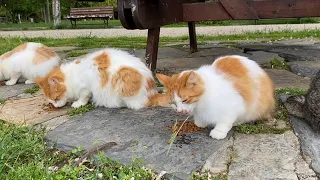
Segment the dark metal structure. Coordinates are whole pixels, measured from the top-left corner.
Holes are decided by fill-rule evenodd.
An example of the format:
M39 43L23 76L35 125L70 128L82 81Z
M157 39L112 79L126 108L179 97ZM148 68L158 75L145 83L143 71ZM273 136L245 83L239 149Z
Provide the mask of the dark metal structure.
M285 18L320 17L320 0L217 0L209 2L194 2L194 0L190 3L191 0L118 0L118 7L119 17L123 26L127 29L148 29L148 34L146 54L148 67L155 71L156 67L158 48L160 27L166 25L181 22L188 22L190 42L190 47L191 51L197 51L197 46L195 26L194 22L201 21L230 20L253 20L264 19Z

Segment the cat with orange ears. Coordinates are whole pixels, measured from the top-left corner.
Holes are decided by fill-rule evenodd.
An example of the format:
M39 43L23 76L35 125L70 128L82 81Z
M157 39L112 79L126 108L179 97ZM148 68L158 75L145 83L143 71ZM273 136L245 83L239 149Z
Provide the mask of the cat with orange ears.
M64 64L53 70L44 78L37 78L36 81L44 92L45 95L52 104L56 107L62 107L68 102L73 102L71 106L75 108L86 105L91 98L93 105L108 107L108 108L127 107L133 109L139 109L143 107L161 105L162 102L165 107L165 101L166 97L158 93L156 88L154 79L151 72L140 59L124 51L111 48L107 48L102 50L88 54L83 58Z
M12 50L0 56L0 81L8 80L5 85L12 85L16 84L20 77L26 78L25 84L31 84L35 82L35 77L44 77L48 73L55 67L59 66L60 59L58 55L54 51L40 43L28 42L18 46Z
M170 103L178 112L192 114L194 117L195 124L199 127L215 126L210 133L211 137L217 139L224 139L235 124L239 124L260 119L266 119L271 118L275 108L275 104L273 84L271 80L264 70L260 68L257 63L245 57L239 56L227 56L216 59L212 65L205 65L196 70L188 70L174 75L170 77L162 74L157 74L157 78L167 89L166 93L171 102Z

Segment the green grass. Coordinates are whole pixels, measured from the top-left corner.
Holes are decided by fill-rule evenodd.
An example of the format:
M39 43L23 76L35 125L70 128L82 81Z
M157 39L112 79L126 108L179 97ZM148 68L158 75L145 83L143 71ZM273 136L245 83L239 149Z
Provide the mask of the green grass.
M1 99L0 97L0 105L3 104L5 104L6 100L5 99Z
M95 161L90 160L79 166L74 166L72 165L76 158L83 153L77 149L70 152L62 152L47 146L44 137L45 129L38 129L31 127L13 125L4 123L3 121L0 121L0 180L23 179L55 179L59 180L68 179L98 179L99 176L105 179L116 179L130 180L131 178L138 179L151 179L152 173L150 170L146 170L140 167L139 161L135 160L133 161L131 166L124 166L105 157L104 156L103 152L99 152Z
M87 49L108 47L123 48L135 48L137 49L146 47L146 37L117 37L109 38L87 37L79 37L77 38L63 38L59 39L55 38L0 38L0 54L11 50L18 45L24 42L39 42L51 47L68 46L74 46L79 48L77 49ZM228 35L206 36L201 35L197 36L198 42L201 43L201 42L218 40L223 41L238 40L257 39L261 39L265 38L269 39L276 40L284 38L304 38L309 37L320 38L320 30L306 30L302 31L290 31L268 32L253 32L244 34L232 35ZM168 44L177 43L187 43L189 39L188 36L183 36L179 37L161 37L159 44L160 47L164 46Z
M81 56L87 54L84 52L72 52L68 54L68 57L76 57Z
M259 121L257 121L253 124L242 124L236 127L236 131L240 133L247 134L282 134L288 130L290 130L290 128L276 128L265 124L263 120Z
M91 104L87 104L87 105L79 107L80 108L73 108L69 110L68 110L67 114L71 116L81 115L85 113L86 112L87 112L96 108L95 106Z
M270 19L254 21L255 20L237 20L215 21L211 21L197 22L195 26L220 26L243 25L254 25L257 21L257 24L298 24L301 22L296 17L291 19ZM10 22L6 24L0 24L0 30L11 30L17 29L22 30L45 29L53 29L53 21L49 24L42 22L35 23L27 22L23 22L20 24L15 24ZM78 20L76 29L102 29L107 28L122 27L120 20L109 20L109 25L107 26L103 24L103 20L95 19L97 20ZM61 29L70 29L72 28L71 24L69 20L63 19L61 24L56 28ZM320 20L320 18L302 18L302 23L318 23ZM163 27L187 27L187 22L182 22L180 23L167 25Z
M275 93L278 94L295 95L303 95L307 93L307 91L302 89L296 88L282 88L275 90Z
M289 70L289 66L286 62L281 60L277 58L275 58L271 60L270 63L270 68L275 69L280 69Z
M228 178L227 179L227 174L226 172L218 174L219 175L212 176L210 179L209 174L211 173L207 171L202 173L196 172L192 173L192 178L191 176L190 180L227 180Z
M40 87L36 85L34 87L28 88L24 90L24 93L29 94L33 94L39 91L40 89Z
M16 30L14 29L25 30L44 29L53 29L53 23L47 24L43 22L34 23L28 22L23 22L20 24L9 23L5 24L0 24L0 30ZM122 25L119 20L109 20L109 25L107 26L103 24L103 20L88 20L86 21L77 21L77 29L102 29L107 28L122 27ZM62 20L61 24L56 28L59 29L73 29L69 20Z

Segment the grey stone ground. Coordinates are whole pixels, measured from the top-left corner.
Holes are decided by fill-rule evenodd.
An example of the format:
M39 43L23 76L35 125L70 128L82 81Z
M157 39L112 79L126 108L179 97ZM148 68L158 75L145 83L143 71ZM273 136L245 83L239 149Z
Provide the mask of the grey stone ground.
M210 128L201 132L188 134L174 143L168 157L166 154L169 147L168 143L171 133L166 126L173 125L176 119L182 120L186 117L179 116L170 109L164 108L148 108L137 111L133 111L126 109L112 109L98 108L87 113L82 116L70 117L66 114L68 108L64 108L58 111L47 111L43 106L46 102L41 92L37 92L33 95L27 95L23 93L24 89L30 87L30 85L19 84L11 87L4 86L0 87L0 98L8 100L0 109L0 119L16 123L38 124L47 126L50 130L47 135L47 139L52 142L57 142L58 147L65 150L80 146L88 150L100 144L111 142L117 142L115 146L105 149L106 155L125 164L130 164L133 158L142 158L145 162L145 166L152 168L156 172L164 171L178 179L188 179L192 172L208 169L214 174L224 174L230 179L317 179L316 173L320 174L319 161L320 155L319 151L320 147L319 135L312 132L306 123L298 119L290 118L293 130L289 130L282 134L243 134L232 131L227 139L219 141L211 139L208 135ZM200 46L199 52L190 54L186 45L176 44L159 49L158 72L172 74L190 68L196 68L203 64L211 64L217 56L234 54L243 55L255 60L263 67L268 67L270 60L276 58L280 60L290 61L289 66L291 71L279 69L265 69L275 83L275 88L298 88L307 89L315 67L319 67L320 61L320 55L316 50L320 41L316 39L308 40L309 44L304 40L289 40L284 39L283 43L279 42L273 45L260 43L255 40L254 44L247 41L243 44L227 44L216 41ZM56 49L61 57L67 57L66 47ZM139 57L144 57L144 50L128 50ZM277 121L277 126L287 126L285 121ZM64 62L74 59L68 57ZM74 49L73 52L82 51ZM89 52L93 50L85 50Z

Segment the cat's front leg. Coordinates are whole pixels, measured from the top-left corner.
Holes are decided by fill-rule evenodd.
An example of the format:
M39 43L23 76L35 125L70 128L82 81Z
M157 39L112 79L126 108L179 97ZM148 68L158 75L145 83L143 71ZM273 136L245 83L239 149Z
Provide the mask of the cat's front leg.
M6 85L11 86L11 85L15 85L21 76L21 73L12 73L11 76L10 81L9 79L6 83Z
M25 84L33 84L36 83L32 80L27 80L26 79Z
M211 130L210 135L212 138L220 140L220 139L224 139L227 135L228 133L231 129L233 125L228 123L218 122L214 128L215 129Z
M71 107L74 108L78 108L87 104L88 104L89 101L92 95L90 91L86 90L82 90L84 91L81 91L80 96L78 100L72 103Z

